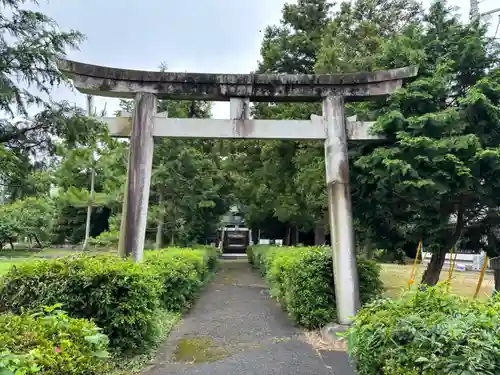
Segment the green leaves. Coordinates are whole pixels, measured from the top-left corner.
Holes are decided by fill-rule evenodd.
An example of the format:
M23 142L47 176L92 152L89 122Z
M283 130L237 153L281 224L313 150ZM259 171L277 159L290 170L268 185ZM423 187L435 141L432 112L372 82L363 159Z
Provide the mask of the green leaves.
M93 319L105 331L114 347L125 349L133 349L147 346L150 339L150 326L154 311L159 305L160 282L149 271L112 256L89 257L65 258L52 261L41 261L27 267L20 267L6 275L2 288L1 305L14 312L56 302L61 303L70 316ZM85 333L85 337L95 335L99 332ZM20 289L25 292L19 294ZM92 344L86 339L87 344Z
M66 191L59 195L59 199L65 200L74 207L80 207L78 208L88 207L90 201L92 203L92 207L101 207L106 205L113 201L113 197L111 195L103 193L95 193L92 199L88 190L83 189L79 189L73 186L72 186Z
M303 73L309 73L313 70L316 59L316 54L319 48L323 35L323 31L327 24L328 20L328 13L332 6L327 0L301 0L296 4L285 4L283 8L281 26L270 26L266 28L261 50L262 60L259 64L258 72Z
M378 300L364 307L355 318L353 326L347 332L349 356L357 363L357 372L361 375L373 375L381 373L396 374L420 374L424 375L439 374L461 375L466 374L496 374L500 365L498 354L500 350L497 335L500 328L498 314L499 300L494 298L486 302L470 301L448 293L446 285L440 285L423 291L407 292L398 300Z
M272 296L278 300L281 305L289 314L296 323L309 329L316 329L334 321L336 317L335 298L332 268L331 249L324 247L285 247L253 246L248 249L249 261L254 267L259 269L270 285ZM360 293L362 302L365 303L379 296L382 291L382 283L379 278L380 268L376 263L359 258L357 263L360 281Z
M2 309L18 313L25 309L32 310L46 304L61 303L68 314L55 310L47 309L42 313L31 317L46 321L52 332L66 331L64 324L71 328L73 324L71 317L83 317L96 322L106 335L92 326L84 326L79 342L93 350L87 355L98 358L106 358L104 351L108 343L108 336L112 348L128 352L148 349L155 342L157 332L156 328L158 308L167 308L171 311L182 311L187 308L207 277L209 270L212 270L216 261L216 255L213 249L167 249L163 251L146 252L145 263L137 264L120 259L115 256L80 256L41 261L12 269L3 279L0 288L0 305ZM6 345L17 337L13 336L6 341ZM2 338L2 328L0 325L0 338ZM0 352L4 342L0 341ZM1 324L3 315L0 315Z
M28 90L18 86L18 82L24 82L44 93L49 94L52 86L67 81L56 68L56 59L66 55L66 48L75 49L84 38L82 34L76 31L62 32L51 18L39 12L20 8L24 1L2 1L3 8L1 16L1 38L2 52L0 56L2 91L0 102L0 108L11 115L20 114L27 115L26 106L30 104L44 104L42 97L33 94ZM17 76L17 80L12 80L13 76Z
M316 195L318 183L324 184L324 166L317 174L316 163L305 154L309 149L301 150L305 142L293 141L246 141L235 143L239 153L235 155L228 155L229 161L226 165L235 178L235 194L238 201L244 209L247 221L256 225L261 224L266 217L274 217L282 222L303 228L310 228L318 221L323 220L323 213L326 203L324 194ZM265 31L261 49L262 58L257 70L258 72L289 73L313 73L317 55L327 25L332 4L324 0L302 0L295 4L286 4L283 8L280 26L269 26ZM311 115L321 113L320 103L283 103L277 104L259 103L254 106L253 113L255 118L272 119L309 119ZM306 186L300 185L309 178L315 178ZM298 171L307 169L301 176ZM314 190L307 189L314 184ZM320 147L320 154L324 153Z
M95 324L87 320L70 318L63 312L53 306L40 313L15 315L8 313L0 315L0 373L22 375L39 373L46 374L57 374L62 372L69 375L74 375L84 373L91 375L98 375L107 370L107 364L103 359L108 357L108 339L105 335L101 334Z
M343 2L338 10L330 21L323 35L322 45L318 52L318 57L315 68L320 73L366 71L376 70L379 65L377 51L384 47L387 39L399 34L404 30L418 24L422 17L422 7L419 2L410 0L386 1L359 0L352 3ZM408 50L408 47L401 45L394 51L398 53ZM410 64L399 64L398 67Z
M353 163L353 184L355 212L362 213L362 225L378 225L378 221L370 215L380 216L385 210L383 202L394 202L394 208L386 213L392 217L393 232L398 232L397 227L415 228L405 236L417 238L425 234L425 242L436 244L435 250L448 251L462 232L468 231L468 222L477 225L481 212L478 207L496 208L500 202L491 192L497 191L497 154L494 150L500 141L499 112L498 46L487 37L485 29L479 26L462 24L445 3L439 2L432 5L419 25L412 25L383 41L374 51L377 68L390 68L417 62L419 66L419 77L406 82L402 88L391 95L386 103L375 103L370 111L378 120L374 131L385 136L389 142L375 147L365 148ZM455 228L450 224L449 217L456 214L460 208L465 211L465 227ZM373 210L362 202L374 200L381 204ZM359 109L366 113L365 105ZM380 247L391 246L379 243Z
M31 352L24 354L16 354L12 353L9 349L7 349L0 352L0 375L24 375L36 373L41 370L40 366L34 363L36 360L36 356Z
M40 247L43 244L39 242L48 240L48 236L52 225L52 217L54 210L52 202L45 197L41 198L28 198L23 200L19 200L13 203L4 205L0 205L0 248L9 241L29 237L37 240Z
M103 130L103 124L87 117L83 110L66 101L55 103L50 100L52 88L60 84L70 84L69 80L61 74L56 65L58 59L64 57L68 49L76 49L85 36L74 30L64 31L48 16L36 10L37 1L12 0L3 0L0 15L0 109L8 116L0 121L0 181L6 187L7 199L12 200L48 193L49 185L40 186L30 178L36 174L46 172L51 166L58 142L73 148L80 147L95 139ZM28 107L38 109L38 113L33 116L28 116Z

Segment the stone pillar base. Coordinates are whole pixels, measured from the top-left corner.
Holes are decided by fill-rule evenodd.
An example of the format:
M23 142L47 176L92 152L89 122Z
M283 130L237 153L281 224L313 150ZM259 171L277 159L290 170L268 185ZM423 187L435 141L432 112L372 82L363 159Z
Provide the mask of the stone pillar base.
M323 327L320 331L322 340L329 344L334 350L347 351L347 339L339 337L338 333L343 333L347 330L348 326L336 324L337 323L331 323Z

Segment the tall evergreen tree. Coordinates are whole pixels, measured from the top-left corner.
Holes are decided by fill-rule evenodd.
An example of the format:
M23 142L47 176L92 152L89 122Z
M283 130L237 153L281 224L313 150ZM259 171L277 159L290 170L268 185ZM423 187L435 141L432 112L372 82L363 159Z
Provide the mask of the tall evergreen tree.
M426 13L421 23L408 25L400 33L380 44L370 58L371 69L385 69L415 64L419 65L419 75L390 97L387 103L380 102L358 108L361 115L377 118L377 129L387 137L388 143L366 150L355 162L355 183L358 202L368 202L378 210L370 210L365 203L357 212L359 220L375 224L378 219L391 231L415 244L422 237L427 251L432 251L433 255L422 281L433 286L438 280L446 255L468 229L480 226L486 231L497 224L498 190L498 172L499 116L498 46L487 34L486 28L478 23L464 25L457 14L441 0L434 3Z

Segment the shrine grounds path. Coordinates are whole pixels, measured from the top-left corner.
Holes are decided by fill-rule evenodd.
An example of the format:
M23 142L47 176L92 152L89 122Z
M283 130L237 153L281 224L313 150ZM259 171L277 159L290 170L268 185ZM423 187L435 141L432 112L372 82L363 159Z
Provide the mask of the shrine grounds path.
M305 374L310 375L352 375L356 373L349 363L346 352L317 350L304 340L302 330L294 326L286 314L276 302L270 298L268 290L261 277L251 269L245 260L221 261L220 269L190 312L172 332L170 336L160 349L154 361L142 371L141 375L186 375L194 374L215 375L279 375Z

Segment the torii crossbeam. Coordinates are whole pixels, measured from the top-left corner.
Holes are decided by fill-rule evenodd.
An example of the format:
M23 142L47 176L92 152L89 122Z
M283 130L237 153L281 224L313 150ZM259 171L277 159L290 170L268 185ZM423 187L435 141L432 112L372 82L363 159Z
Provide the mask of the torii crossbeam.
M128 184L123 212L124 247L136 262L142 260L146 226L153 152L153 137L260 139L294 139L323 140L325 147L325 164L336 298L337 302L338 323L347 325L359 306L359 294L354 235L352 219L347 148L348 140L372 141L378 138L368 132L371 124L344 119L344 102L362 100L389 94L402 85L402 80L417 75L417 67L409 67L366 73L304 75L286 74L212 74L139 71L98 66L65 60L61 60L58 65L60 70L72 79L76 88L81 92L92 95L135 99L134 114L116 118L101 118L107 123L112 135L119 137L131 137L128 174ZM157 114L157 99L230 101L230 120L202 119L170 119L164 114ZM310 120L257 120L249 118L249 102L323 102L323 117L312 115Z

